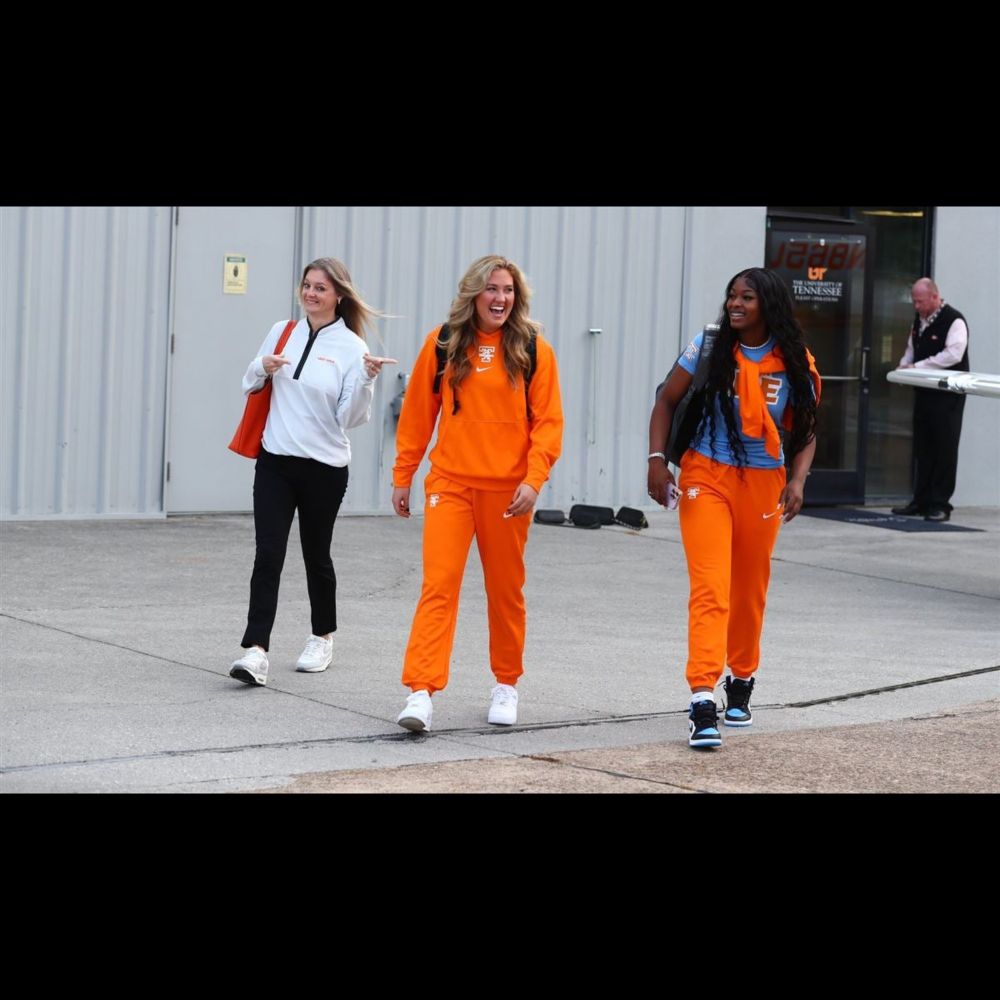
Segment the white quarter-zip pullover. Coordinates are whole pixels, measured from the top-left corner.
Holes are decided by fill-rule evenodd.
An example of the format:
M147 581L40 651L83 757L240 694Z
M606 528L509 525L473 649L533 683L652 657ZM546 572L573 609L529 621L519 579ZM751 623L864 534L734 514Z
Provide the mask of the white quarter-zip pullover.
M306 318L296 324L282 352L289 363L278 370L272 378L272 392L268 417L263 436L263 448L272 454L310 458L328 465L342 467L349 464L352 450L345 430L364 424L370 419L374 380L367 377L362 360L368 346L339 319L321 328L310 345L310 329ZM280 321L273 326L247 370L243 380L244 396L262 388L266 380L262 358L273 353L287 321Z

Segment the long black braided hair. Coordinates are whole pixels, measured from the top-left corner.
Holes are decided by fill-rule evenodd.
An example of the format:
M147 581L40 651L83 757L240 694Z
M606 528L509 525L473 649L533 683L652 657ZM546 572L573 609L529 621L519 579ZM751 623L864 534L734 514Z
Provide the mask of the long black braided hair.
M735 349L739 338L730 323L727 303L737 280L741 278L757 293L761 314L769 337L773 337L783 356L790 387L790 403L793 414L792 428L786 446L786 458L788 462L814 438L816 430L816 406L802 329L794 316L791 296L785 284L773 270L755 267L741 271L729 281L719 319L719 333L710 359L709 372L702 398L704 404L698 433L707 428L713 459L715 455L716 411L714 404L717 397L724 420L729 446L738 467L746 465L748 458L739 434L733 401L736 375Z

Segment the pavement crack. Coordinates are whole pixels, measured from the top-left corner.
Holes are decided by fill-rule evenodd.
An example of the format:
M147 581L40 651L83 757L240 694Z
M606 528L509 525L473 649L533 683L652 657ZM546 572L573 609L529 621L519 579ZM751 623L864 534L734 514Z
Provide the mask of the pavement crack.
M1000 664L988 667L981 668L891 685L805 701L792 703L786 703L779 707L790 708L802 708L831 703L894 691L903 690L929 684L944 682L971 676L1000 671Z
M587 772L602 774L612 777L681 789L702 794L712 794L704 790L680 783L631 774L605 768L583 765L548 756L531 754L521 755L520 759L524 759L542 762Z
M417 573L419 567L413 566L401 573L390 583L381 587L376 588L360 595L353 595L360 600L367 600L396 592L411 584Z
M87 635L29 619L23 618L4 612L0 612L0 618L4 618L112 648L118 649L148 658L194 670L224 679L226 675L221 675L217 670L202 666L181 661L107 640ZM263 691L342 711L361 718L376 722L389 722L385 718L335 704L327 701L271 685L260 686ZM245 685L238 682L233 682L234 692L253 690L258 687Z
M917 587L943 593L954 594L967 597L973 597L996 602L1000 601L1000 597L950 588L909 580L904 580L893 577L850 570L841 568L824 566L809 562L803 562L782 557L773 557L772 561L816 570L885 582L893 583L899 585Z
M514 737L520 734L647 721L687 715L687 708L669 711L519 725L511 728L473 727L436 730L433 735L407 732L394 732L326 738L280 741L264 743L154 751L147 753L18 765L0 768L0 775L80 767L87 767L210 755L232 754L245 752L330 747L340 744L351 745L406 743L418 743L435 739L480 750L482 745L472 739L482 737ZM844 693L805 702L758 705L757 710L766 710L809 707L977 675L1000 670L999 665L861 691ZM392 720L356 712L350 709L339 709L389 725ZM531 757L516 751L499 748L503 755L515 758ZM339 707L308 698L302 698L330 708ZM655 780L626 775L619 775L637 780ZM544 755L536 755L534 759L545 760ZM581 766L559 761L564 766Z
M995 602L1000 600L1000 596L989 595L887 576L822 565L812 562L805 562L778 556L772 556L772 563L783 563L795 566L842 575L857 577L907 586L917 587L938 592L978 598ZM677 539L648 536L649 541L681 545L681 541Z

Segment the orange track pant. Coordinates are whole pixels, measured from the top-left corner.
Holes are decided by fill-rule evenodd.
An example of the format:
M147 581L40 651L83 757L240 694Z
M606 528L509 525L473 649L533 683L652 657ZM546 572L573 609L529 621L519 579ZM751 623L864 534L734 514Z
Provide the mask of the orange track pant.
M425 515L423 535L423 583L404 659L402 682L413 690L424 689L431 693L446 687L458 613L460 591L472 537L476 538L484 575L488 609L490 665L498 682L515 686L523 670L526 615L523 588L525 580L524 551L531 520L530 514L505 519L502 515L510 504L514 490L492 491L477 490L457 484L432 471L425 480Z
M687 677L691 689L716 686L727 662L734 676L747 679L758 669L760 641L770 570L770 559L784 513L776 507L786 480L785 469L742 469L716 462L690 449L681 462L679 515L682 538L686 554L690 584Z

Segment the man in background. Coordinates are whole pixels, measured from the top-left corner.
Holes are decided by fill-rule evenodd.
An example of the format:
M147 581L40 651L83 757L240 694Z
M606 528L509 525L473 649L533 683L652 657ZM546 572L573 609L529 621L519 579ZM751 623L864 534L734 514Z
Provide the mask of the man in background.
M914 486L912 499L906 506L892 508L894 515L923 516L926 521L947 522L953 508L949 501L955 489L959 441L965 401L964 394L915 387L913 426ZM968 327L961 313L942 299L934 281L924 276L913 285L911 295L916 314L899 368L939 369L969 371L968 350Z

